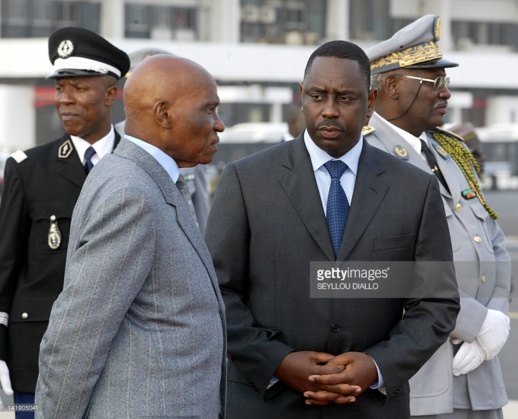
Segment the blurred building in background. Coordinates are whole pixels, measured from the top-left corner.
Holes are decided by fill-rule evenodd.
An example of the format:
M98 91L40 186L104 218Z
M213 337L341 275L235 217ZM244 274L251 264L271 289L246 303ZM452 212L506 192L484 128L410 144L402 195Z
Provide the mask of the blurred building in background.
M47 37L55 29L67 26L82 26L98 32L129 53L146 46L152 45L195 60L211 71L219 83L222 103L220 113L227 126L249 122L283 122L290 103L298 100L298 88L307 59L316 46L330 39L348 39L365 48L389 37L400 28L424 14L440 14L442 21L441 48L449 59L460 63L460 67L449 70L453 95L449 105L449 119L454 122L469 121L478 127L499 123L518 123L518 1L514 0L67 0L0 0L0 153L44 143L58 136L62 128L53 108L53 83L44 78L50 71L47 49ZM115 122L124 119L121 101L115 112Z

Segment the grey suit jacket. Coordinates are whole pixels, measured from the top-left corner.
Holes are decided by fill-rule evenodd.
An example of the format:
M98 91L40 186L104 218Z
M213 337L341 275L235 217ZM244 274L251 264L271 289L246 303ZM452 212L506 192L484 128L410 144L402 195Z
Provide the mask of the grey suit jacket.
M408 416L408 380L444 341L454 326L458 305L455 279L452 271L445 277L429 279L441 281L452 297L437 300L393 299L333 299L309 298L309 270L311 261L335 261L334 255L313 171L303 138L274 146L227 166L219 181L206 229L206 240L214 261L227 312L229 368L228 418L286 418L327 417L331 414L359 418L383 417L400 419ZM425 260L448 261L452 258L446 222L436 179L364 143L354 194L338 259L350 261L404 261ZM349 351L364 351L374 358L385 380L387 399L379 392L367 390L351 405L330 405L320 408L305 406L303 396L281 383L268 388L270 381L283 358L293 350L298 351L311 350L339 354ZM415 196L414 206L405 204L405 196Z
M452 337L470 342L476 337L485 318L488 308L499 310L507 314L508 309L511 279L510 274L510 258L505 246L505 238L496 221L492 219L477 198L465 199L461 193L470 187L464 176L451 156L436 152L438 144L429 134L428 139L440 169L447 182L449 191L441 185L440 190L450 232L461 301L461 308ZM411 411L413 415L428 415L452 412L454 407L467 409L482 410L497 409L508 403L498 358L485 362L471 373L457 377L453 376L452 363L455 347L448 340L434 355L430 360L411 380ZM421 156L392 128L377 113L370 120L370 125L376 129L365 137L369 143L394 155L396 147L403 147L407 152L406 161L431 174L430 168Z
M123 139L114 153L101 160L88 177L73 214L64 288L53 308L48 329L42 341L40 359L40 373L36 394L39 418L178 418L216 418L223 412L225 391L225 333L224 310L211 259L199 230L181 194L166 172L154 158L135 144Z

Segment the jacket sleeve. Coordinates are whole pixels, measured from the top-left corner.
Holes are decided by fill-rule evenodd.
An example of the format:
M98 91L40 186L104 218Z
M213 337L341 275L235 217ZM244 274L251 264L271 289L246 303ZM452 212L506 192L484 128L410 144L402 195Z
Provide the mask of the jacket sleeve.
M6 331L8 315L21 270L23 261L27 254L28 228L27 212L24 185L15 159L9 158L6 163L4 179L5 183L0 207L0 311L2 319L6 321L0 327L0 359L6 360L6 340L7 336Z
M220 179L209 217L206 232L206 241L212 256L226 309L228 341L228 355L235 365L263 396L278 366L287 354L294 350L276 339L277 331L258 327L255 323L253 315L247 304L249 279L249 252L250 232L245 204L238 175L233 164L228 164Z
M54 418L84 417L93 389L103 370L114 338L132 302L142 287L151 269L156 241L155 213L151 199L144 190L121 186L109 193L96 197L96 204L87 208L81 196L74 212L66 265L64 289L53 306L48 327L41 344L39 364L40 370L36 391L36 399L45 417Z
M372 346L365 351L376 361L384 379L387 397L391 396L407 381L411 378L446 340L454 327L459 309L459 299L451 246L447 245L451 242L447 223L437 181L431 178L422 211L422 216L415 246L415 259L419 274L427 292L421 297L406 298L404 316L391 331L387 339ZM430 269L435 266L441 269Z
M487 239L492 249L494 260L480 261L479 266L481 272L487 279L488 283L482 286L480 293L476 298L460 289L461 303L461 309L458 316L456 326L451 336L467 342L472 342L478 334L485 319L488 309L498 310L508 315L511 283L511 267L510 256L506 249L505 239L504 235L497 222L489 217L484 220L486 224L488 235ZM477 282L481 280L477 277L472 279Z

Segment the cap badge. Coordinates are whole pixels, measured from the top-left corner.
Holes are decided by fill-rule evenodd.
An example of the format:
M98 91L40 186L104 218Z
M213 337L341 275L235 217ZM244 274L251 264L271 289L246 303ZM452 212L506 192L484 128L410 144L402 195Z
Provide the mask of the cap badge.
M68 158L70 155L73 149L73 148L72 144L70 140L68 140L60 146L58 152L58 157L64 159Z
M63 40L59 45L57 51L58 55L62 58L66 58L70 56L74 50L74 46L71 40Z
M441 22L440 18L437 18L435 28L434 35L437 40L441 39L440 38L441 32Z
M404 147L400 145L396 145L394 149L396 156L403 160L408 160L408 152Z

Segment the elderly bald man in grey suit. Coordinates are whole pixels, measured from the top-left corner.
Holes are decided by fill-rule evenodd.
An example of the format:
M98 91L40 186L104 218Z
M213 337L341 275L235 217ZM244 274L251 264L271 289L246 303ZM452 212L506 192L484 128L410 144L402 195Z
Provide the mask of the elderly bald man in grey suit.
M217 149L218 135L225 128L216 111L219 101L215 80L207 71L192 61L175 56L157 55L146 60L135 69L125 88L126 134L117 151L90 173L73 214L64 290L54 305L48 330L41 344L40 371L36 394L39 418L158 418L216 418L224 416L226 330L223 305L210 256L196 223L192 206L181 196L187 193L178 168L210 163Z

